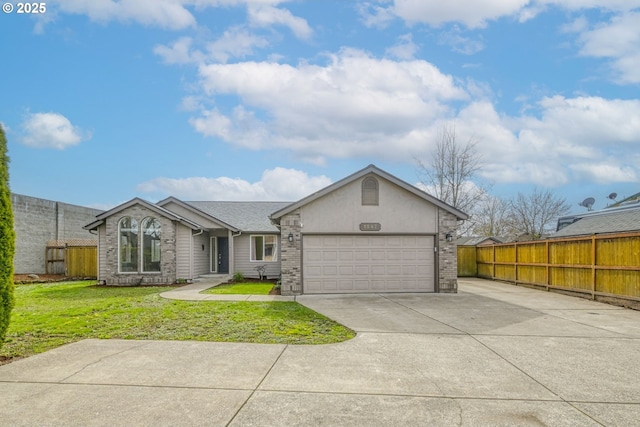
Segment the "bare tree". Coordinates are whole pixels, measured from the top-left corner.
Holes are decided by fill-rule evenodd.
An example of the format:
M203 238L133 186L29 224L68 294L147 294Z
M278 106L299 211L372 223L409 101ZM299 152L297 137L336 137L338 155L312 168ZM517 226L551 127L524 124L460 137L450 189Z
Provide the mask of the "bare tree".
M475 205L487 196L487 189L485 185L473 182L482 165L482 160L477 151L476 142L472 137L463 145L457 141L455 125L445 125L433 151L430 163L426 164L417 158L418 168L417 172L420 180L435 197L472 216L460 230L460 234L466 234L473 226L473 213Z
M527 196L521 193L509 201L509 214L511 226L516 233L520 235L524 234L533 239L539 239L548 233L553 232L558 217L568 214L571 208L564 198L556 197L551 191L534 188L533 192Z
M513 234L512 224L510 218L509 201L489 195L479 202L474 210L474 223L472 229L472 233L477 236L498 236L507 237Z

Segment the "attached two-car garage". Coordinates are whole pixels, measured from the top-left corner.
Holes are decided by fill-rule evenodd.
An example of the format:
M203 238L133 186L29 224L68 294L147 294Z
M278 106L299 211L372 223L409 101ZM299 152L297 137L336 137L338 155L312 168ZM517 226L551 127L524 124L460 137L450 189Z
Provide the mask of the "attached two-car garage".
M339 235L304 235L302 247L302 268L303 293L308 294L333 293L409 292L435 292L435 268L434 235Z

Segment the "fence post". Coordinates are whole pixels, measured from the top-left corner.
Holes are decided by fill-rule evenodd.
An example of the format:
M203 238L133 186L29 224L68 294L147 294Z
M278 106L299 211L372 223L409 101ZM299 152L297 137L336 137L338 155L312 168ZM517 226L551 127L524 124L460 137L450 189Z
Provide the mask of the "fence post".
M546 240L545 241L545 247L546 255L545 253L546 273L545 283L546 285L546 289L547 293L549 291L550 281L550 244L548 239Z
M596 254L597 256L596 249L596 238L595 234L591 236L592 252L592 263L591 267L592 271L591 296L592 300L595 300L596 284Z

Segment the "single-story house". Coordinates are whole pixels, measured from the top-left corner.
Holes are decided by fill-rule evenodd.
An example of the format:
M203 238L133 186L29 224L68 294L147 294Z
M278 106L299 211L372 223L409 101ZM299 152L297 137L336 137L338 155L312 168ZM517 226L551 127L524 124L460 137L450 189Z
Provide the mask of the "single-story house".
M375 166L371 165L296 202L253 202L183 201L170 197L155 204L136 198L100 214L84 228L98 235L98 281L111 285L128 285L190 281L207 274L232 274L240 272L247 277L258 277L258 268L268 277L281 277L281 294L396 292L457 292L457 255L455 238L458 222L468 218L466 214Z

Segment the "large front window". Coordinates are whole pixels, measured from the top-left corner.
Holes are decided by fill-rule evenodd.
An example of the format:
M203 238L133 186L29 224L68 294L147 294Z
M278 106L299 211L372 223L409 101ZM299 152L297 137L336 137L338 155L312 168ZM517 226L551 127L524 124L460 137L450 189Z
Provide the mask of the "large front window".
M160 261L161 253L160 249L161 243L161 226L159 220L152 217L143 219L142 224L143 250L143 272L161 272Z
M119 272L138 272L138 224L135 219L128 217L124 217L119 222Z
M278 236L272 235L253 235L251 238L251 261L277 261L277 244Z

